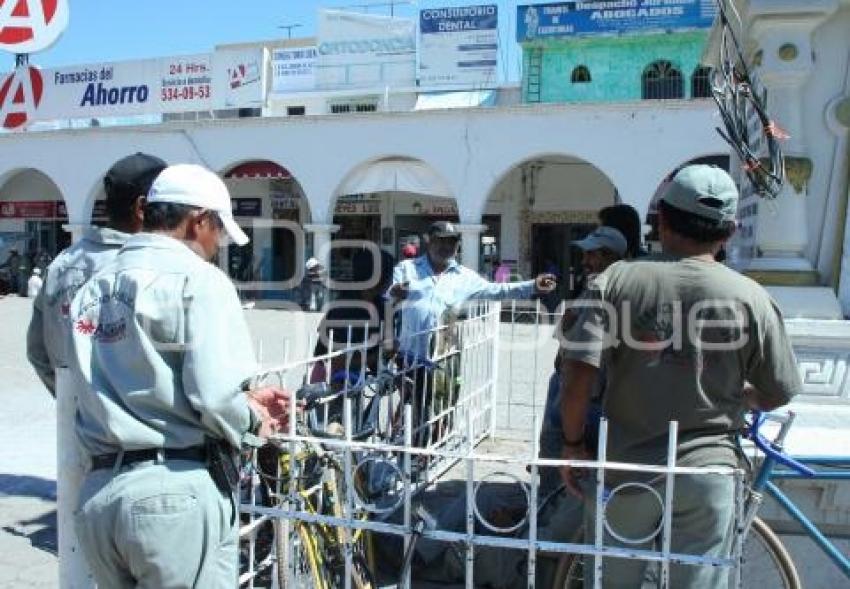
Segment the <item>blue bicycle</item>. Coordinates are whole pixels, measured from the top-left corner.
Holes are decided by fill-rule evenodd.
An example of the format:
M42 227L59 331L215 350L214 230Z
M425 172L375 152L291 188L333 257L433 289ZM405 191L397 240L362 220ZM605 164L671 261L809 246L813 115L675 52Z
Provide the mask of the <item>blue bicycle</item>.
M755 516L765 494L773 498L781 509L799 523L803 530L850 581L850 559L839 550L773 481L781 479L796 479L850 481L850 456L824 456L796 457L782 453L782 445L794 419L793 413L782 415L767 415L756 412L753 416L746 436L764 456L751 484L752 495L746 512L745 523L750 522L751 526L744 547L742 573L744 587L782 587L797 589L803 586L791 556L779 538L764 521ZM767 421L780 423L779 431L771 441L762 434L762 428Z
M783 444L794 418L793 413L781 414L765 414L754 412L743 437L751 442L760 453L759 462L752 470L749 499L745 507L742 525L743 543L740 585L733 579L729 587L742 587L746 589L800 589L804 586L791 556L779 537L757 514L765 495L771 496L782 510L798 522L804 531L850 581L850 559L839 550L773 481L780 479L796 479L850 481L850 456L831 456L797 457L784 454L782 450ZM580 589L585 586L583 560L574 554L565 554L560 557L553 587L560 589ZM776 435L769 439L761 431L767 421L777 422L780 426ZM572 542L584 543L584 529L580 529Z

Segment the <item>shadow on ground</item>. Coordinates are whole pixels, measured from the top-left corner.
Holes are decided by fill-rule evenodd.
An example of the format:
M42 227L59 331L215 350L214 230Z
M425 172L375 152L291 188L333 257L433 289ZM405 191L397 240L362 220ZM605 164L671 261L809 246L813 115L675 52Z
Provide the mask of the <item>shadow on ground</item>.
M31 517L20 519L20 512L16 516L13 508L3 514L2 531L11 535L27 539L33 547L55 555L58 549L57 538L57 520L56 509L52 508ZM49 503L54 503L56 499L56 481L33 476L0 474L0 502L4 497L13 498L30 498L39 499Z
M43 499L51 501L56 501L56 481L51 479L46 479L39 477L27 475L17 475L0 473L0 497L7 496L30 497Z

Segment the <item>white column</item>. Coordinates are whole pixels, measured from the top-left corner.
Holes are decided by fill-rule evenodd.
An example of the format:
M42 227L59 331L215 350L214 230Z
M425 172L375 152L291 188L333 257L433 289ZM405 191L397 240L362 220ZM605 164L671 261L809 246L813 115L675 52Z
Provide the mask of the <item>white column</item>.
M56 432L57 452L57 535L59 571L58 576L60 589L93 589L95 584L78 539L74 525L74 516L79 500L80 491L88 466L78 442L75 429L75 419L77 408L77 390L69 368L56 368L56 396L57 428ZM83 232L89 225L85 223L67 223L61 227L72 235L72 244L80 240Z
M330 224L304 224L304 230L313 235L313 256L329 271L331 244L332 234L340 229L340 225Z
M767 91L769 116L791 136L781 144L785 157L787 181L774 201L759 200L752 238L753 256L742 268L766 284L818 284L818 276L806 254L809 238L807 200L809 179L813 173L803 118L803 95L813 70L812 33L834 10L823 2L814 7L806 3L791 3L777 9L774 2L755 0L750 4L748 39L741 40L745 46L752 41L758 50L762 63L754 68L761 83Z
M462 264L467 267L479 273L479 258L481 243L481 233L487 229L487 225L477 224L456 224L455 227L461 232L462 246Z

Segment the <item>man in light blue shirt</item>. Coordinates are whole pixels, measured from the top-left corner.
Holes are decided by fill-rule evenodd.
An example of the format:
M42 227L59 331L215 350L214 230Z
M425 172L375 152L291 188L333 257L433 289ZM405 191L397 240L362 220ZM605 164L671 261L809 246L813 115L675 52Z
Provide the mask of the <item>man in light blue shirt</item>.
M452 222L439 221L432 224L428 231L425 255L399 263L394 270L392 283L387 294L396 301L402 301L399 340L400 350L412 358L429 358L433 330L440 325L440 320L447 311L460 308L467 301L475 299L528 299L534 294L545 294L553 291L556 285L554 275L541 273L535 280L507 283L495 283L487 281L474 271L459 264L455 259L459 248L460 234Z

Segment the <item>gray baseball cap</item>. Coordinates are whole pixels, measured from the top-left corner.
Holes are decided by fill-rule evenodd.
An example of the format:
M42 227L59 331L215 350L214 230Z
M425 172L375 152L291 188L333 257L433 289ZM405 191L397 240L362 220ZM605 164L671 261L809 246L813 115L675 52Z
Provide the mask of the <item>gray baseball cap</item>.
M735 221L739 195L737 187L729 174L719 167L699 164L687 166L681 169L674 177L662 195L661 200L677 209L690 213L719 224L726 221Z
M583 239L570 242L584 251L592 251L604 248L616 254L621 257L625 255L627 248L627 241L620 231L614 228L605 226L600 226Z

